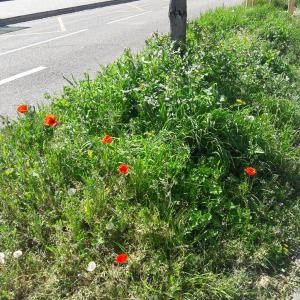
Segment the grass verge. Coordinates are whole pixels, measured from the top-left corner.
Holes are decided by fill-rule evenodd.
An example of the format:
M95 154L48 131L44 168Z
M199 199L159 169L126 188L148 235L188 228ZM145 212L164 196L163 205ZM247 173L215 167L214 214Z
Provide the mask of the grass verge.
M187 50L184 59L174 52L167 36L155 36L147 42L145 49L136 56L127 51L114 63L102 69L94 81L88 77L70 87L65 87L63 95L53 100L52 105L35 112L31 109L15 122L7 124L0 134L0 232L2 257L0 265L1 299L278 299L285 299L296 283L294 260L300 245L300 158L299 56L300 52L300 23L283 12L270 6L261 6L250 9L240 7L230 10L221 9L207 14L189 24ZM44 125L45 114L54 114L62 124L54 127ZM123 252L129 255L128 263L117 264L114 257ZM247 167L256 168L256 176L250 176L244 172ZM86 269L90 261L96 262L96 269L89 273ZM112 143L100 142L106 133L113 137ZM121 174L119 167L123 163L129 167L128 174ZM23 251L22 257L14 258L10 252L19 249Z

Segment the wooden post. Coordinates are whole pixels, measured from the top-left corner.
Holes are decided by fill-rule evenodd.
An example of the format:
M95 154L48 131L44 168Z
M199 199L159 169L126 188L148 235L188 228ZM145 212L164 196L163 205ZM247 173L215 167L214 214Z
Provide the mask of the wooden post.
M175 43L175 47L177 50L180 46L180 45L185 43L186 42L186 38L187 16L187 0L170 0L169 10L170 28L171 34L171 38Z
M288 0L288 10L291 15L293 15L293 14L296 9L296 0Z

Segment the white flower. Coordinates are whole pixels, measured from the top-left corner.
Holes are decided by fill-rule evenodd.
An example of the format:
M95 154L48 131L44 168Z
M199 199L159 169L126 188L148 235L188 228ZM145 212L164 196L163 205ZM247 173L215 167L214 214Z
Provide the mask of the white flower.
M247 116L245 118L246 121L253 122L255 119L255 117L251 115Z
M113 223L109 223L106 225L106 229L109 230L113 230L115 227Z
M20 250L18 250L14 252L13 255L14 258L18 258L22 256L23 254L24 253Z
M5 262L5 254L2 252L0 252L0 264L4 264Z
M33 171L32 170L29 174L34 177L39 177L39 174Z
M68 195L71 196L76 195L74 194L78 191L74 188L70 188L68 191Z
M89 272L93 272L96 268L96 263L93 261L89 263L86 270Z
M259 279L258 285L263 288L267 288L270 282L270 280L268 276L263 275L262 277L261 275L260 281Z

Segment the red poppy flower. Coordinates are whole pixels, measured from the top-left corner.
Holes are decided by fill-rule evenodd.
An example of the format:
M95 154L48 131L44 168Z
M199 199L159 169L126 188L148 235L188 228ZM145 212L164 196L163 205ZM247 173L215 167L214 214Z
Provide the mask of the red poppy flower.
M127 164L121 164L119 167L119 172L122 174L127 174L128 172L128 170L129 168Z
M61 125L60 124L58 121L57 123L56 116L50 114L46 116L44 120L44 125L54 127L57 125Z
M245 170L246 174L249 176L255 176L257 172L256 171L255 169L251 167L247 167Z
M122 253L116 256L116 263L123 264L121 263L126 263L128 259L128 255L124 253Z
M17 112L22 113L27 113L28 111L28 106L26 105L19 105L17 109Z
M101 141L104 145L105 144L110 143L108 144L112 143L113 139L111 136L106 134Z

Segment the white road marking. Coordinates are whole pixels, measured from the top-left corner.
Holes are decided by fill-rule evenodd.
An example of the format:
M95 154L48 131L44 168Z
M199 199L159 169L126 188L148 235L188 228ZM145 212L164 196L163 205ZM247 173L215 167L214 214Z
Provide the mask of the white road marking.
M45 69L47 69L48 68L44 66L40 66L40 67L35 68L18 74L2 80L0 80L0 86L15 80L32 74L39 72Z
M56 40L71 36L77 34L87 31L89 29L84 29L82 30L67 34L53 38L45 40L40 42L34 43L29 45L14 49L1 53L0 52L0 56L2 56L16 52L22 50L36 46L40 45Z
M32 33L16 34L8 34L2 37L0 35L0 38L5 38L19 36L24 36L37 35L50 34L55 33L59 33L62 31L50 31L46 32L38 32Z
M130 4L127 4L127 5L136 9L140 11L145 12L145 9L142 8L136 5L132 4L128 3Z
M66 30L65 26L61 17L59 17L57 18L60 26L61 32L65 32Z
M153 11L146 11L146 12L138 14L123 18L109 22L106 24L111 24L119 22L130 19L136 17L147 14L147 13L151 13Z

